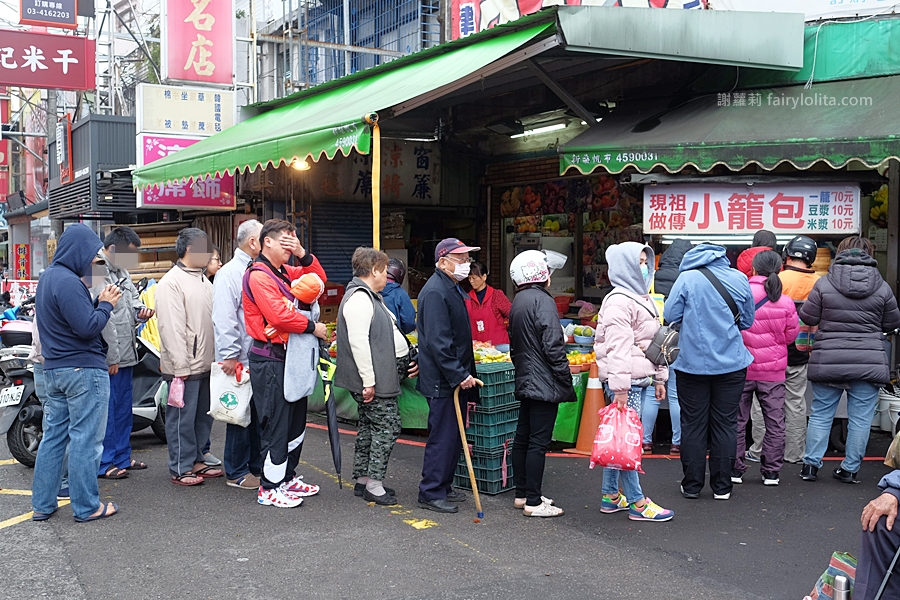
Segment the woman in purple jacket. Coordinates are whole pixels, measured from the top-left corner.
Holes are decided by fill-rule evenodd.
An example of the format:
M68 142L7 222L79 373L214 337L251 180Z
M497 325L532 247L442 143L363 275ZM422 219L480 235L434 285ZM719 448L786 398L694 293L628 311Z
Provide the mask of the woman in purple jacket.
M752 274L749 280L756 308L755 318L752 328L742 331L743 342L754 358L753 363L749 366L739 407L736 458L731 480L735 484L743 483L742 478L747 469L744 458L746 447L746 430L753 396L755 392L761 406L766 428L761 457L761 473L764 485L777 487L785 450L785 373L787 365L787 345L795 340L799 330L798 316L793 300L782 294L782 285L779 275L782 265L782 258L770 249L756 255L752 262Z

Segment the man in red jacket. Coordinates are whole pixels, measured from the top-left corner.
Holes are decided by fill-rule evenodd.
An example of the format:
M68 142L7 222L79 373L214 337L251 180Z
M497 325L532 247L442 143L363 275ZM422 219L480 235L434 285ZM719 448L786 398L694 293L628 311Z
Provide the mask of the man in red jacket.
M318 260L302 247L291 224L281 220L268 220L260 232L261 253L244 275L243 296L246 330L253 340L249 356L251 380L257 413L259 417L261 462L263 466L258 499L259 504L288 508L299 506L305 497L318 494L318 486L305 483L295 474L305 434L307 398L288 403L284 397L284 383L286 347L279 334L302 333L312 334L324 340L327 335L325 324L311 321L298 311L293 310L293 297L290 292L291 282L307 273L315 273L325 282L326 275ZM299 259L299 267L287 265L292 256ZM278 332L271 336L266 333L273 328Z

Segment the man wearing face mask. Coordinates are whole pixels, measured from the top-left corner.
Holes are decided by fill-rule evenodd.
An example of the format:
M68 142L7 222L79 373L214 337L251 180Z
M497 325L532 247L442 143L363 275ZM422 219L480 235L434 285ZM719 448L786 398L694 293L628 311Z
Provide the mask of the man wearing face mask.
M461 386L460 401L464 404L476 385L474 379L475 369L471 331L466 304L466 296L457 284L468 277L470 262L469 252L481 249L468 246L456 238L449 238L441 241L435 248L436 270L420 292L418 298L419 366L418 391L426 397L429 405L429 434L424 453L422 480L419 487L418 501L421 508L446 513L457 513L459 508L452 503L465 501L465 494L452 490L452 480L461 449L461 443L457 427L453 396L455 387Z
M102 335L108 347L106 360L110 377L110 391L109 410L100 467L98 476L107 479L121 479L127 477L127 469L138 470L148 468L145 463L131 459L130 436L133 422L132 411L132 371L138 360L136 349L136 324L153 317L154 311L143 306L128 270L137 266L141 240L134 230L125 225L112 230L104 239L104 247L98 255L105 263L105 268L100 265L102 276L92 280L92 296L97 297L107 285L116 285L122 292L122 297L112 312Z

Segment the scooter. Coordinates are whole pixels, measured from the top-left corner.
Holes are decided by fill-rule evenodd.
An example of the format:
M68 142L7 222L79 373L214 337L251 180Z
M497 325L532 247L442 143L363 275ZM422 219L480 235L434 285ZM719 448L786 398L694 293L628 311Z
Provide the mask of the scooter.
M27 359L31 349L31 345L16 345L6 348L0 348L0 384L3 388L0 392L0 434L6 434L8 447L13 457L19 462L29 467L34 467L38 447L43 435L43 411L40 401L35 393L33 366ZM133 424L132 433L150 427L157 437L165 443L165 410L168 387L159 370L159 352L143 338L138 338L138 363L133 370ZM0 338L4 328L0 328Z

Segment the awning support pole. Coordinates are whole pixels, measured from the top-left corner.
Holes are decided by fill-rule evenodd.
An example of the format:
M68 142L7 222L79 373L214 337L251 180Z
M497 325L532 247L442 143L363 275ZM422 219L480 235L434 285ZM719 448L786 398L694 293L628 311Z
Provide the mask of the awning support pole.
M598 125L595 116L591 113L554 79L535 59L530 59L528 64L531 69L540 80L571 109L590 127L594 127Z
M888 236L887 259L887 281L896 296L898 290L898 280L900 265L900 231L900 163L895 159L890 159L888 167Z
M374 113L366 115L365 119L372 127L372 148L371 152L372 160L372 212L373 242L372 247L376 249L380 249L380 168L381 164L380 151L380 129L378 123L378 115Z

